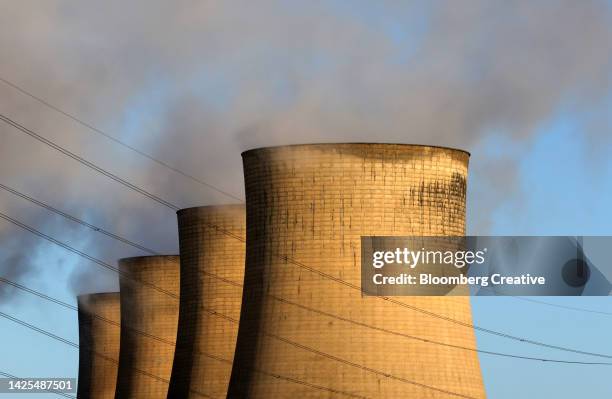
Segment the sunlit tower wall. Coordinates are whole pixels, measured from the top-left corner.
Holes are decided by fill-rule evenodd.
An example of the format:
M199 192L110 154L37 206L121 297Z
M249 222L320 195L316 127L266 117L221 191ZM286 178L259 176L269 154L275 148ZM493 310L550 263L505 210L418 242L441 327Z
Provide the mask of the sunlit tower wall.
M119 293L99 293L93 294L81 295L77 297L79 330L79 363L77 397L81 399L113 399L115 395L115 390L117 378L120 338L120 306Z
M199 398L198 392L217 398L226 398L235 347L238 325L222 317L217 316L212 312L217 312L234 320L239 320L243 285L245 250L245 205L223 205L183 209L178 212L179 241L181 258L181 296L177 345L169 394L169 398Z
M247 242L245 279L240 326L228 398L319 398L330 394L271 374L279 374L299 381L371 398L446 398L450 395L423 385L475 398L485 397L477 353L410 339L371 328L377 327L429 340L472 348L476 347L474 330L422 314L372 296L362 296L361 292L299 266L304 265L360 287L360 236L433 236L464 235L465 229L466 183L469 153L448 148L393 144L315 144L254 149L243 153L247 214ZM394 297L399 301L468 324L472 323L469 297ZM363 370L363 366L418 383L411 384ZM353 363L357 368L325 356L330 355ZM339 318L356 321L367 326L354 325Z
M156 399L166 399L174 354L174 345L167 344L176 341L179 303L179 256L166 255L128 258L119 260L121 303L121 334L119 364L116 395L117 399L137 398Z

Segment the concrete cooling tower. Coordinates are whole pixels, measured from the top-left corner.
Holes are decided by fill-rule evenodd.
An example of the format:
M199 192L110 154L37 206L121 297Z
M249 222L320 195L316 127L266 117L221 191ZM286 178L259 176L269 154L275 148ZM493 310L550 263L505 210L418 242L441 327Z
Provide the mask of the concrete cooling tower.
M394 332L453 345L476 348L473 330L360 292L360 236L433 236L464 235L465 225L466 182L469 153L459 150L425 146L386 144L316 144L256 149L243 153L247 211L247 242L245 279L240 326L228 398L270 399L338 397L338 392L355 397L378 398L447 398L453 394L477 399L485 396L477 353L407 338ZM470 297L395 297L398 301L465 323L472 323Z
M77 397L81 399L113 399L115 395L119 353L120 329L120 306L119 293L100 293L96 294L81 295L77 298L78 306L79 338L79 363Z
M119 260L121 303L121 339L116 396L117 399L158 399L166 399L174 354L174 346L167 343L174 343L176 339L179 302L179 256L146 256L144 257L127 258Z
M239 320L242 295L242 287L244 274L245 232L245 210L243 205L229 205L225 206L208 206L181 210L177 213L181 259L181 295L179 325L175 358L169 396L171 398L181 398L202 397L197 393L203 393L215 398L225 398L230 377L238 325L213 313L217 312L234 320Z

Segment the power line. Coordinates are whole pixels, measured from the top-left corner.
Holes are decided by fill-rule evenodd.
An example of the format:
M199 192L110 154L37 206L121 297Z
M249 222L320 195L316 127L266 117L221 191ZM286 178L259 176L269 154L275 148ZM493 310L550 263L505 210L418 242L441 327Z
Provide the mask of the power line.
M86 227L94 231L102 234L148 253L152 255L160 255L156 251L136 243L125 238L110 232L100 227L91 224L83 220L62 211L20 192L15 189L0 183L0 188L41 207L57 214L63 217Z
M0 77L1 81L17 90L93 131L98 133L119 144L134 151L147 158L169 169L203 185L213 189L227 196L242 202L242 199L234 196L177 169L119 140L99 129L56 107L44 100L8 81ZM73 153L61 147L4 116L0 114L0 119L16 128L78 161L92 169L104 174L108 177L162 204L175 210L180 208L108 172ZM585 311L593 313L610 314L606 312L591 311L584 309L562 306L539 301L531 300L534 302L557 307L580 311ZM517 338L510 335L479 327L471 324L469 328L474 328L481 331L494 334L506 338ZM413 310L419 311L423 310L387 297L381 297L382 299L401 306L408 307ZM567 350L567 348L549 345L519 338L519 341L532 344L541 345L554 349ZM470 325L457 320L444 317L445 320L464 325ZM600 355L583 351L569 350L576 353L600 356ZM291 263L297 264L298 262L292 260L286 256L280 256L285 260ZM89 227L104 234L109 233L100 231L96 227L85 224ZM426 312L436 317L441 316L431 312ZM542 359L528 358L529 359L547 361ZM323 273L324 278L330 276ZM317 272L315 268L310 271Z
M483 350L444 343L412 336L398 332L373 326L331 314L326 312L320 311L273 296L273 298L294 306L353 324L391 334L411 339L418 340L425 343L438 345L492 355L527 360L555 363L575 364L582 365L612 365L612 363L572 361L530 357ZM71 310L78 311L78 307L41 293L7 279L0 277L0 281L49 301L53 302ZM328 390L332 388L318 386L298 380L294 381L291 377L287 377L274 374L259 370L253 370L257 372L298 383L303 383L314 388ZM175 347L176 343L136 329L129 329L138 334ZM223 358L198 351L198 355L203 355L217 360L223 362L231 364L231 361ZM91 315L110 324L120 327L120 323L103 317L96 314ZM239 322L220 313L206 309L207 312L217 315L235 323ZM220 277L216 277L230 284L241 287L242 285ZM354 396L352 394L331 389L335 392ZM208 273L209 277L215 275Z
M612 358L612 356L608 355L574 349L557 345L553 345L513 335L482 327L433 312L402 302L390 297L384 296L376 296L374 297L393 304L431 317L440 319L468 328L477 330L488 334L520 342L542 347L579 354L607 358ZM357 291L362 292L360 287L347 281L311 267L288 256L273 253L274 256L278 258L324 278L335 282ZM240 241L246 243L245 239L215 224L206 223L207 226L217 231Z
M325 358L377 375L405 383L411 385L417 386L424 389L442 393L452 396L460 397L468 399L476 399L476 398L455 392L439 388L398 376L360 364L307 346L269 332L263 330L264 334L287 344L303 350L309 352L313 353ZM206 312L210 314L226 320L232 323L238 324L239 321L231 317L205 307L200 307Z
M4 78L0 77L0 81L51 109L61 114L88 129L103 136L112 141L150 160L201 185L206 187L235 200L244 202L241 198L219 188L179 169L119 139L69 113L63 110L31 92Z
M105 235L116 240L153 255L159 255L161 254L149 248L134 242L126 238L108 231L100 227L91 224L83 220L62 211L15 189L0 183L0 188L28 201L86 227L94 231ZM553 307L575 311L612 316L612 313L608 312L556 304L544 301L528 298L516 296L509 296L515 299Z
M56 335L45 330L41 328L37 327L19 319L2 312L0 312L0 317L7 319L30 329L34 331L47 336L60 342L78 349L79 345L69 340Z
M454 396L473 399L473 397L442 389L394 375L348 360L339 357L310 347L265 331L265 334L292 346L344 364L364 370L369 372L412 385L418 386L422 388L432 390ZM544 361L550 361L559 363L612 365L612 363L594 363L574 361L555 361L548 359L531 358L519 356L509 356L524 359ZM238 325L240 321L216 311L203 307L204 311L218 317L231 322ZM172 342L147 333L142 332L145 336L170 345L176 345ZM455 348L467 349L466 348L448 344ZM75 309L72 305L65 304L69 307ZM211 357L211 355L205 354L206 356ZM485 353L494 353L485 351ZM431 343L435 342L426 340ZM33 290L29 290L31 293Z
M471 399L475 399L475 398L455 392L439 388L418 382L414 381L379 370L321 351L277 335L269 332L263 331L264 334L276 339L287 344L332 360L381 376L408 384L417 386L427 390L431 390L453 396ZM202 307L202 309L208 313L234 323L238 324L239 321L216 311ZM603 365L612 365L612 364L600 363Z
M44 144L49 146L89 168L108 177L117 182L163 205L175 211L181 208L125 180L87 160L49 140L9 118L2 114L0 114L0 120L17 129Z
M347 360L318 350L268 332L263 333L280 341L298 348L318 355L350 366L359 368L365 371L379 375L402 382L409 384L455 396L469 398L471 397L454 392L445 390L400 377ZM203 308L205 311L213 315L224 319L238 325L239 321L228 316L210 309ZM580 351L570 350L573 352L598 356L607 357L607 355L603 355ZM544 361L542 358L538 360Z
M608 355L584 351L561 346L548 344L541 342L517 336L482 327L433 312L397 300L387 296L374 296L376 298L419 313L443 320L468 328L473 329L496 336L520 342L552 349L586 355L607 358L612 358L612 356ZM292 259L287 256L279 256L284 260L297 266L320 276L331 280L357 291L361 292L361 288L358 286L342 279L313 268L298 261Z
M585 355L607 358L612 358L612 356L608 355L578 350L561 346L553 345L512 335L478 326L474 324L468 323L414 306L386 296L375 296L379 299L429 316L447 321L465 327L475 329L482 332L508 339L556 350L565 351ZM274 256L308 271L357 291L362 292L360 287L347 281L311 267L285 255L273 254ZM242 242L246 243L245 239L222 228L214 224L206 224L211 228L221 233L234 238Z
M58 391L51 389L44 389L45 391L61 396L72 399L75 399L75 397L71 395ZM23 380L23 378L18 377L8 373L0 371L0 375L4 376L4 377L13 379L18 380Z
M445 316L387 297L375 297L426 315L460 325L467 328L473 328L483 332L504 338L547 348L579 354L605 358L612 358L610 355L603 354L579 350L562 346L553 345L488 329ZM132 277L117 268L74 248L51 237L0 212L0 217L38 236L56 244L67 250L85 258L106 268L124 276L134 282L145 285L171 297L178 300L179 296L160 287L152 283L133 279ZM362 290L355 285L339 278L327 274L284 256L280 257L285 259L319 275L326 277L350 288L360 291ZM210 227L223 233L225 230L215 224L210 224ZM235 235L228 232L227 234L239 240L244 241L241 237Z
M45 234L17 220L10 217L0 211L0 218L1 218L37 236L53 243L61 247L86 259L118 274L131 281L146 286L178 300L179 296L152 283L135 279L127 273L123 272L118 268L85 253L52 237Z
M73 248L54 239L20 222L0 213L0 217L8 221L56 244L87 259L95 262L115 272L122 274L120 270L110 265ZM57 299L41 293L4 278L0 276L0 281L27 292L70 309L78 311L78 308L74 306ZM302 384L314 388L342 394L353 397L368 399L364 397L326 387L324 387L302 381ZM144 284L178 300L178 296L150 283L146 284L142 281L138 280L132 280L138 283ZM258 370L255 371L281 379L287 379L292 382L298 383L296 379ZM175 345L174 343L144 332L141 332L149 337L168 344ZM114 324L119 324L108 319L103 320ZM63 342L73 346L77 344L68 342ZM209 357L214 356L204 353L202 354ZM37 329L33 325L31 329ZM1 312L0 316L4 317ZM44 333L42 330L38 332ZM12 317L7 315L7 318ZM60 341L63 338L59 337Z
M290 377L257 369L251 369L254 371L274 378L281 379L315 389L343 395L360 399L368 399L367 397L311 383ZM78 312L78 307L29 288L4 278L0 277L0 281L49 301L53 302L64 307ZM177 343L137 329L128 327L129 330L135 333L165 344L171 346L175 347ZM221 357L197 350L197 354L208 357L217 361L227 364L232 365L232 361ZM93 313L90 313L93 317L106 323L114 325L120 329L121 323ZM7 315L10 320L23 325L20 321ZM72 342L71 346L77 345ZM100 357L105 355L98 354ZM0 316L3 317L0 311Z
M478 399L473 397L450 391L414 381L372 368L350 361L341 358L309 347L275 335L267 333L267 334L279 340L288 344L332 360L387 378L396 380L408 384L417 386L427 390L431 390L452 396L470 399ZM75 343L36 326L2 312L0 312L0 316L11 321L70 346L79 349L79 345ZM150 377L169 384L169 380L153 375L145 371L133 368L135 371L140 372ZM212 314L233 322L238 324L238 321L228 316L225 316L217 312L204 309ZM109 358L105 355L94 352L96 355L104 357L111 361L118 364L116 360ZM200 396L211 397L202 393Z
M0 316L15 323L46 336L50 338L63 343L77 349L82 349L79 344L77 344L69 340L52 333L44 329L35 326L22 320L0 311ZM166 379L137 368L132 368L134 371L164 383L169 384L170 381ZM87 350L102 358L116 364L120 364L117 360L98 352L91 350L91 348L87 348ZM197 395L208 398L212 398L211 396L195 390L189 390Z
M603 315L608 316L612 316L612 313L608 312L589 309L558 304L553 303L521 296L510 295L506 294L498 289L492 289L484 287L481 287L481 289L491 292L496 296L501 296L508 297L514 299L543 305L551 307L559 308L574 311L588 313Z
M447 394L453 396L471 399L477 399L472 397L417 382L385 372L368 367L306 346L276 335L265 332L265 334L270 336L283 342L301 349L338 362L362 369L362 370L412 385L418 386L422 388ZM77 344L32 325L4 313L0 312L0 317L3 317L71 346L78 348ZM210 309L203 308L206 312L229 321L238 325L238 320ZM73 305L66 304L59 300L53 298L53 302L67 307L71 309L76 309ZM147 336L157 340L172 345L176 344L147 333ZM31 289L27 289L27 291L43 298L47 299L51 297L38 293ZM11 285L19 288L20 285L12 282ZM282 378L278 375L269 373L277 378ZM1 278L2 281L6 282L11 280ZM210 358L211 355L204 354Z
M296 303L274 295L266 295L277 301L300 308L304 310L355 325L392 335L399 336L429 344L448 347L456 349L496 356L533 361L568 364L589 365L612 365L612 363L600 362L590 362L563 360L518 355L461 346L419 337L380 327L361 322L309 307ZM48 301L52 302L71 310L78 311L78 307L30 288L0 276L0 282L4 283ZM169 345L175 345L176 343L137 329L129 328L136 333ZM230 285L242 288L243 285L208 272L204 272L205 275ZM107 323L120 327L120 323L96 314L92 314L92 316Z
M580 307L575 307L564 305L552 303L525 297L515 296L511 296L511 298L528 302L535 303L552 307L564 309L574 311L588 313L603 315L608 316L612 316L612 313L608 312L582 308Z
M391 335L400 336L408 339L415 340L425 343L485 354L490 355L526 360L555 363L591 365L612 365L612 363L602 362L591 362L573 361L544 358L524 356L485 350L446 343L429 339L419 337L391 330L361 322L309 307L271 294L265 295L277 301L311 312L362 327L386 333ZM232 281L209 272L203 272L203 274L215 279L237 287L243 287L242 284Z
M78 311L78 307L65 302L32 289L10 280L0 276L0 281L4 283L39 297L48 301L52 302L69 309L73 310ZM107 320L110 322L110 319L104 319ZM119 325L121 323L116 323Z
M233 195L211 184L201 180L176 168L114 137L90 124L87 123L73 115L66 112L43 99L15 84L1 77L0 81L20 92L25 95L56 111L89 129L104 136L113 141L157 163L198 183L214 190L233 199L243 202L242 198ZM147 248L120 238L109 232L80 220L28 197L0 183L0 187L47 209L52 211L101 233L117 239L151 254L158 254ZM514 298L559 308L576 311L606 315L612 315L612 313L549 303L547 302L513 296ZM18 129L22 129L30 130L5 116L0 114L0 119ZM31 131L25 132L37 139L45 139ZM60 149L54 146L52 147L70 156ZM179 210L173 204L172 209ZM167 206L172 204L163 202ZM51 145L48 139L49 143L42 141L46 144ZM125 185L130 183L125 181Z
M445 316L384 296L376 296L375 298L436 318L438 318L461 326L508 339L543 347L580 354L599 357L612 358L612 356L583 351L560 346L547 344L537 341L515 336L505 333L482 327ZM0 113L0 119L12 126L68 156L76 160L86 166L118 182L123 185L140 193L155 201L168 207L176 211L180 208L142 189L95 165L83 158L63 148L4 116ZM274 254L278 258L324 278L334 281L347 287L361 292L361 288L349 282L306 265L303 263L293 259L286 255ZM224 229L219 226L212 224L207 224L212 228L238 240L242 242L247 242L243 238ZM60 243L47 236L48 239L57 243L65 248L69 248L64 244ZM84 254L83 256L91 260L96 259ZM4 218L10 221L15 221L5 216L4 214ZM29 230L31 228L20 226ZM156 287L157 291L162 288Z
M311 383L291 377L283 376L279 374L265 371L258 369L250 368L246 368L248 369L261 374L278 379L280 379L315 389L322 390L329 392L338 394L359 399L368 399L368 397L328 387L325 387ZM233 362L226 359L222 359L216 356L206 354L206 356L211 358L233 366Z

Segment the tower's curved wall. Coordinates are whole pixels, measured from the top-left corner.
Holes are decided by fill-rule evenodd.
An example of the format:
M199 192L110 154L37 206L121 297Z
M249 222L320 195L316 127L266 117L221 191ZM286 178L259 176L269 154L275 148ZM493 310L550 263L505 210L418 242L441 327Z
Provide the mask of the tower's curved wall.
M120 306L119 293L97 293L77 296L78 308L79 336L79 363L77 397L81 399L113 399L115 395L115 389L117 378L117 367L119 355L120 329Z
M353 324L308 309L314 309L369 325L441 342L475 348L474 330L415 312L374 297L361 296L361 292L295 265L299 263L360 286L360 236L411 235L435 236L464 234L466 183L469 154L463 151L437 147L387 144L322 144L265 148L243 152L247 207L247 243L245 280L240 327L228 398L319 398L326 394L311 387L269 375L279 374L304 382L372 398L446 398L449 394L372 373L363 366L422 384L476 398L485 397L476 353L414 340ZM472 323L469 297L396 297L399 301L467 323ZM322 355L327 354L353 363L357 368ZM277 301L278 296L294 303Z
M226 319L213 315L212 310L237 321L240 316L244 270L245 244L245 210L243 205L225 205L184 209L178 212L179 239L181 258L181 298L177 344L169 397L176 398L198 397L199 392L215 397L225 398L230 377L238 325Z
M121 303L121 343L116 395L117 399L139 398L154 399L166 399L175 347L167 342L174 343L176 339L179 302L179 256L146 256L144 257L127 258L119 260ZM161 292L156 287L164 290L172 295ZM143 282L146 284L137 283L132 280Z

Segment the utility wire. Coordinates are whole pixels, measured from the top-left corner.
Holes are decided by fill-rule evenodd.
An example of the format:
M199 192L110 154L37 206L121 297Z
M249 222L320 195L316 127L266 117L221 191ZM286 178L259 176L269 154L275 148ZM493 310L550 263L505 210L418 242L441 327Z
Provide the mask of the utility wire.
M608 358L612 358L612 356L573 349L532 340L489 329L429 311L397 300L386 296L376 296L375 298L436 318L444 320L461 326L504 338L543 347L580 354ZM129 188L134 190L167 207L176 211L179 207L136 186L105 170L95 165L83 158L63 148L1 114L0 119L12 126L68 156ZM347 287L361 292L361 288L354 284L306 265L285 255L279 254L273 254L278 258L324 278L334 281ZM212 224L208 224L211 228L245 243L245 239L219 226ZM45 238L67 249L70 248L65 244L60 243L46 235ZM79 252L72 251L97 263L101 261ZM0 213L0 217L15 223L14 219ZM18 222L23 228L32 232L37 231ZM151 284L158 290L162 289ZM37 235L43 234L38 231ZM172 296L177 296L168 292Z
M127 181L68 150L49 140L0 113L0 120L17 129L35 139L45 144L91 169L106 176L119 183L175 211L179 210L179 207L143 189Z
M9 315L3 312L0 312L0 317L7 319L30 329L34 331L47 336L60 342L78 349L79 345L69 340L56 335L41 328L37 327L19 319Z
M415 336L379 327L340 316L331 313L316 309L294 302L285 299L271 294L265 295L277 301L311 312L348 323L392 335L403 337L408 339L420 341L424 343L442 346L490 355L519 359L545 362L571 364L594 365L612 365L610 362L589 362L562 360L545 358L533 357L491 351L451 344ZM237 287L243 287L242 284L232 281L209 272L202 271L203 274L215 279Z
M592 362L561 360L518 355L466 347L414 336L396 331L379 327L312 308L272 295L267 295L277 301L311 312L358 326L409 339L419 341L424 343L490 355L525 360L554 363L588 365L612 365L612 363L604 362ZM30 288L0 276L0 281L6 284L45 300L49 301L71 310L78 311L78 307ZM176 345L176 343L143 331L130 328L133 332L169 345ZM205 275L233 286L242 288L243 285L205 271ZM93 313L92 316L107 323L119 327L122 325L118 322Z
M253 371L272 377L289 381L298 384L308 386L315 389L341 394L345 396L353 397L363 399L368 399L368 398L350 393L327 387L320 386L303 381L290 377L255 369ZM44 299L55 303L64 307L78 312L78 307L29 288L7 279L0 277L0 281ZM135 328L131 328L124 325L123 328L161 343L175 347L177 343ZM221 357L197 350L196 354L208 357L220 362L232 365L232 361ZM97 319L120 328L121 328L121 323L99 315L94 313L88 313L92 316Z
M129 240L116 234L110 232L100 227L91 224L83 220L62 211L32 197L22 193L13 188L0 183L0 188L41 207L57 214L63 217L86 227L94 231L102 234L121 242L153 255L160 255L158 252Z
M363 370L427 389L438 391L449 395L463 397L469 397L452 391L443 390L424 384L419 383L365 366L309 347L264 331L264 333L285 343L353 367L357 367ZM0 278L0 280L21 289L25 288L26 291L45 299L50 300L63 306L70 309L77 310L79 309L73 305L69 304L27 288L3 278ZM562 361L547 359L510 355L503 354L504 356L532 360L546 361L559 363L584 364L612 365L612 363L600 363L573 361ZM174 347L176 343L156 336L139 330L134 330L135 332L143 335L155 340ZM210 309L204 308L206 312L236 324L240 322L235 319ZM219 361L231 364L231 361L212 355L200 352L201 354ZM325 387L313 386L318 389L322 389L331 390L336 393L346 394L349 396L359 397L359 396ZM255 370L255 371L294 382L292 378ZM94 316L104 321L120 326L121 324L94 314ZM413 337L383 329L378 329L386 332L410 338L415 338ZM461 349L471 349L449 344L443 345ZM472 349L473 351L491 354L499 354L494 352L476 350ZM301 381L300 382L312 387L312 384ZM424 340L426 342L440 344L434 341ZM362 323L357 323L363 326L372 327ZM348 319L342 319L345 321L355 322ZM324 312L319 312L328 316L330 315ZM14 321L11 317L7 317Z
M243 199L227 192L211 184L201 180L170 165L130 145L99 129L92 125L87 123L73 115L66 112L54 105L26 90L12 82L0 77L0 81L27 96L35 100L53 110L67 117L92 131L97 133L173 171L204 186L212 189L228 197L236 200L244 203ZM82 224L108 236L121 240L113 234L102 229L88 224L62 212L54 209L16 192L14 190L0 184L0 187L48 209L74 221ZM582 308L553 304L548 302L513 296L514 298L559 308L576 311L612 316L610 312L591 310ZM124 241L126 244L134 246L146 252L153 254L158 254L146 248L132 242ZM5 116L4 121L19 129L14 121L9 122Z
M406 303L387 296L375 296L375 298L394 304L431 317L441 319L467 328L474 329L489 334L507 339L542 347L579 354L612 359L612 355L603 354L579 350L562 346L553 345L513 335L482 327L433 312ZM361 287L340 278L321 271L289 257L290 256L273 253L272 255L278 258L301 268L319 276L345 286L361 293ZM206 223L208 227L242 242L247 243L245 239L215 224Z
M356 363L309 347L275 335L267 333L267 334L285 343L316 354L329 359L387 378L392 379L408 384L417 386L424 389L431 390L453 396L468 399L478 399L473 397L450 391L414 381ZM79 345L71 341L28 323L22 320L2 312L0 312L0 316L11 321L70 346L79 349ZM140 372L150 377L169 384L169 380L153 375L145 371L134 368L134 371ZM225 316L215 311L212 311L205 308L206 311L234 323L238 323L238 321L228 316ZM112 359L105 355L94 352L94 353L118 364L116 360ZM199 393L202 396L211 397L205 394Z
M325 391L359 399L368 399L367 397L335 389L314 384L291 377L286 376L257 369L251 369L256 372L271 377L288 381L297 384L306 386L315 389ZM44 299L55 303L64 307L78 312L78 307L21 285L4 278L0 277L0 281L18 288ZM128 330L156 341L174 347L177 343L134 328L128 328ZM11 316L0 313L0 317L4 317L14 322L22 325L49 336L54 334L47 334L36 327L22 321ZM218 356L197 350L197 354L201 355L226 364L233 365L232 361ZM94 318L115 326L121 329L121 323L99 315L98 314L90 313ZM62 337L53 336L54 339L58 338L63 342L73 347L77 347L75 343L68 341L67 343ZM160 377L152 377L161 381L169 383L170 382ZM109 360L108 356L94 352L96 355L104 357ZM110 359L115 363L117 361Z
M142 245L136 243L126 238L108 231L100 227L91 224L83 220L62 211L15 189L0 183L0 188L39 206L84 226L94 231L105 235L116 240L153 255L161 255L158 252ZM563 305L548 302L519 296L509 296L515 299L544 305L564 309L581 312L612 316L612 313L608 312Z
M84 121L76 116L65 111L27 90L4 78L0 77L0 81L23 94L33 99L47 107L61 114L88 129L154 162L199 184L240 202L244 202L241 198L219 188L179 169L127 143Z
M58 391L51 389L45 389L47 392L61 396L72 399L75 399L75 397L71 395ZM24 380L24 379L5 372L0 371L0 375L9 378L17 380Z
M520 296L510 296L513 298L519 300L548 306L562 309L580 312L596 314L608 316L612 316L612 313L608 312L582 308L580 307L576 307L558 304L548 302Z
M610 355L579 350L562 346L553 345L508 334L485 328L422 309L418 307L387 297L380 297L375 297L426 315L460 325L467 328L473 328L486 333L521 342L557 350L579 354L605 358L612 358ZM132 277L113 266L74 248L51 237L0 212L0 218L4 219L38 236L56 244L67 250L85 258L106 268L122 275L134 282L145 285L171 297L178 300L179 296L152 283L133 279ZM296 261L286 256L280 257L307 270L337 282L350 288L355 289L361 292L359 287L342 279L332 276ZM211 228L221 232L226 231L215 224L210 224ZM227 233L229 235L243 241L245 240L235 234Z
M128 273L123 272L118 268L85 253L37 230L17 220L10 217L0 211L0 218L1 218L37 236L53 243L65 249L105 268L119 274L131 282L141 284L178 300L180 298L176 294L162 288L152 283L135 279Z
M22 320L0 311L0 316L15 323L46 336L50 338L63 343L77 349L83 349L77 344L69 340L52 333L44 329L37 327ZM166 379L137 368L132 368L134 371L164 383L169 384L170 381ZM102 358L116 364L120 364L117 360L98 352L93 351L90 347L85 349ZM208 398L212 398L211 396L195 390L189 390L197 395Z
M424 389L446 394L452 396L470 399L476 399L476 398L459 393L439 388L398 376L351 361L310 347L296 342L267 331L262 330L263 334L269 336L289 345L334 361L383 377L411 385L417 386ZM239 324L238 320L211 309L204 307L200 307L206 312L235 324Z
M43 299L54 303L66 308L73 310L78 311L78 307L45 294L35 290L3 277L0 277L0 281L8 285L10 285L16 288L29 293ZM104 318L105 321L111 322L120 326L121 323L113 322L109 319Z
M106 137L111 140L157 163L198 183L239 201L244 202L241 198L232 195L191 175L181 171L126 143L121 141L99 129L62 110L41 98L0 77L1 81L22 93L69 118L87 128ZM66 155L120 183L174 210L178 210L178 207L106 171L96 165L61 147L8 118L0 114L0 119L36 139L52 147ZM384 300L418 311L425 312L436 317L441 316L387 297L379 297ZM474 328L480 331L493 334L501 337L514 339L519 337L514 337L504 333L500 333L489 329L485 329L471 324L469 328ZM520 338L518 340L521 342L544 346L552 349L567 350L567 348L545 344ZM585 311L595 313L610 314L606 312L591 311L584 309L567 307L534 300L533 302L580 311ZM443 317L446 320L462 325L470 325L466 323L451 318ZM577 353L598 356L597 354L582 351L568 350ZM286 256L283 256L284 260L299 266L298 262L291 260ZM315 273L319 274L314 268ZM547 361L542 359L536 359L538 360Z
M444 393L450 395L459 397L470 398L470 397L455 392L449 391L424 384L378 370L338 357L298 343L268 332L264 333L280 341L298 348L338 362L367 371L371 373L412 385L418 386L422 388ZM238 324L238 320L232 318L216 311L204 308L205 311L213 315L220 317L233 323ZM37 231L1 213L0 214L1 217L15 224L32 232ZM38 235L51 241L57 244L60 242L39 232ZM598 356L605 356L607 355L594 354L587 352L571 350L573 352ZM74 252L82 256L86 255L76 249ZM67 248L72 248L63 243L62 247ZM87 255L88 259L96 259ZM118 271L115 267L110 270ZM178 299L177 295L172 296ZM111 266L103 262L104 265ZM155 286L152 287L160 288Z
M273 378L280 379L315 389L322 390L342 395L359 399L369 399L367 397L349 392L342 391L334 388L324 387L301 380L291 377L283 376L276 373L269 372L258 369L245 368L247 369ZM206 356L211 358L233 366L233 362L226 359L222 359L216 356L206 354Z
M300 308L350 323L390 334L421 341L425 343L439 345L464 350L486 354L519 359L555 363L559 363L585 365L612 365L612 363L595 362L572 361L530 357L482 350L444 343L412 336L398 332L373 326L338 316L325 312L312 309L274 296L273 298ZM53 302L71 310L78 311L78 307L41 293L7 279L0 277L0 281L49 301ZM360 397L360 396L326 387L317 386L309 383L288 377L259 370L254 370L256 372L297 383L301 383L316 389L321 389L347 396ZM176 343L137 329L129 329L136 333L157 341L174 347ZM203 355L221 362L232 364L230 360L224 359L214 355L198 351L197 355ZM239 321L220 313L209 309L205 309L206 312L216 315L234 323ZM120 323L92 313L92 316L107 323L120 327ZM241 287L242 285L223 278L218 278L227 282L232 285ZM294 344L293 342L283 339L283 342ZM307 348L310 352L313 348Z
M509 297L513 299L544 305L557 308L580 312L596 314L608 316L612 316L612 313L608 312L582 308L580 307L575 307L553 303L521 296L518 296L506 294L500 290L496 289L492 289L484 287L481 287L481 289L491 292L496 296L500 296Z

